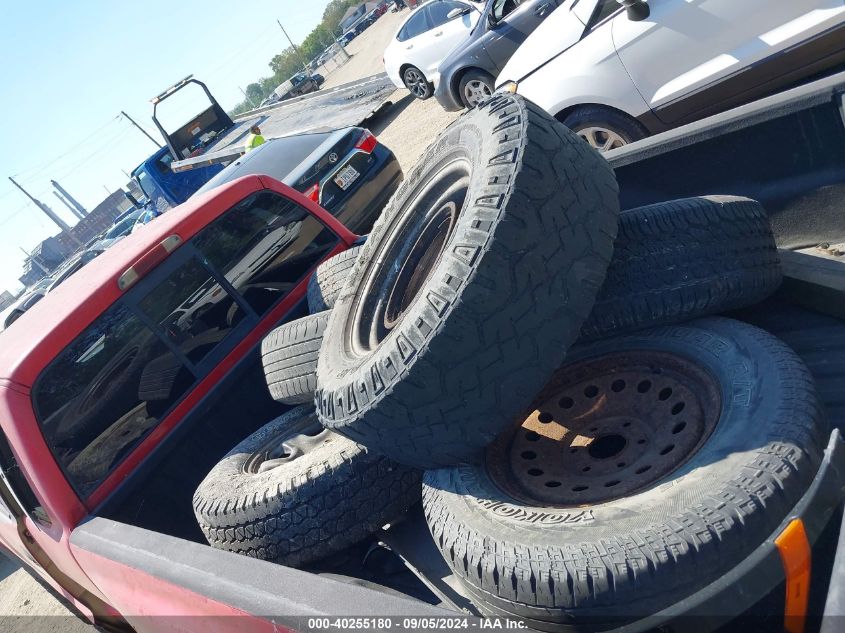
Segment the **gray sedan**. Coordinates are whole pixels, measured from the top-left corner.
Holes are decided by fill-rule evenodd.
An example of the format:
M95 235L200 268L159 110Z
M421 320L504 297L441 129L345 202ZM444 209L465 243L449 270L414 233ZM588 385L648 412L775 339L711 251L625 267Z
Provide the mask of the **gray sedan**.
M510 57L533 30L565 0L489 0L483 10L482 15L467 39L451 52L439 67L440 78L434 96L446 110L452 111L474 106L492 94L496 77Z

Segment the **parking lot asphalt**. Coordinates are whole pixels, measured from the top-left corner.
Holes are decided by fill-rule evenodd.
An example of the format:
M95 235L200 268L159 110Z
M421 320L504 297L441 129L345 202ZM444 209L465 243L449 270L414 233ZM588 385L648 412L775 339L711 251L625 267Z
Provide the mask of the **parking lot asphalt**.
M4 633L46 633L58 630L75 632L94 629L74 617L69 609L15 562L0 554L0 619ZM415 100L407 90L396 90L390 98L393 104L366 124L382 142L393 151L406 175L426 148L430 146L440 131L457 118L458 113L446 113L433 98L425 101ZM401 22L409 13L409 9L396 13L388 12L346 47L352 58L346 64L327 74L324 89L336 86L384 71L382 56L385 48Z

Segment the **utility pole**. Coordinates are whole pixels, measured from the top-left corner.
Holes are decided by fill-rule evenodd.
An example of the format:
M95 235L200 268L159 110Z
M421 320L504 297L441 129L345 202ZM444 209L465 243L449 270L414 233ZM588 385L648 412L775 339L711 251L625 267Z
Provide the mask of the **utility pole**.
M71 231L70 226L61 219L50 207L36 199L30 194L10 176L9 180L22 192L44 213L65 233L76 243L81 246L81 243Z
M45 268L37 259L34 255L26 251L23 247L19 247L22 252L28 257L31 262L41 270L45 277L49 276L49 272Z
M71 212L75 216L81 219L85 216L81 216L77 209L74 208L69 201L64 198L59 192L54 190L53 193Z
M238 87L240 91L241 91L245 98L252 107L255 108L257 107L253 100L248 96L244 89L239 86Z
M122 115L133 125L139 130L151 141L160 149L163 147L160 143L153 138L148 132L131 118L125 111L121 111L121 115Z
M280 21L277 18L277 22L288 41L295 52L301 63L304 69L306 68L306 64L299 50L293 42L287 33Z
M55 180L50 180L55 189L63 195L65 199L71 203L76 210L73 214L77 215L82 220L87 214L86 209Z

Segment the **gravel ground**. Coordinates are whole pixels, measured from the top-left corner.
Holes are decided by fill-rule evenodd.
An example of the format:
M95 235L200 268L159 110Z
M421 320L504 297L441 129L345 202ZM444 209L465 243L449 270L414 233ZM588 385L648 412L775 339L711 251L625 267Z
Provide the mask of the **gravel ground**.
M93 633L96 629L79 619L58 599L30 574L20 567L18 563L0 553L0 629L5 633L53 633L57 631L72 633Z
M459 113L445 112L433 98L423 101L415 100L406 89L399 89L390 96L393 105L369 122L368 127L378 136L379 140L394 152L403 170L407 174L426 147L432 143L437 134L456 118ZM327 75L324 87L330 88L384 71L383 58L384 51L400 24L409 14L409 8L396 13L388 11L363 33L351 42L346 48L351 57L349 62Z
M322 89L333 87L382 72L384 72L383 56L385 48L398 29L401 22L406 19L410 11L405 9L395 14L388 10L377 21L345 47L351 58L346 64L324 75L326 79ZM333 67L333 63L329 62L327 67Z
M70 611L17 563L0 554L0 629L4 633L51 633L56 630L75 632L96 630L71 615ZM369 123L370 128L386 146L394 152L403 170L407 174L427 147L431 145L440 132L460 114L445 112L433 98L425 101L415 100L407 90L397 90L391 97L392 104ZM397 13L387 12L373 25L348 45L347 50L353 56L348 63L326 76L325 88L335 86L384 71L382 57L388 42L408 13L407 9ZM34 618L22 616L66 616L61 618L51 617Z

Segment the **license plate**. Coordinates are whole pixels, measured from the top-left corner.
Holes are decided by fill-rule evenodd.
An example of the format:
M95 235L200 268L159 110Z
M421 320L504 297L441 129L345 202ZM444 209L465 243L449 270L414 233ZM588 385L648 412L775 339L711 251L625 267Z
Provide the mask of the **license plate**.
M359 172L351 166L347 165L338 172L333 179L334 181L340 189L345 190L360 176Z

